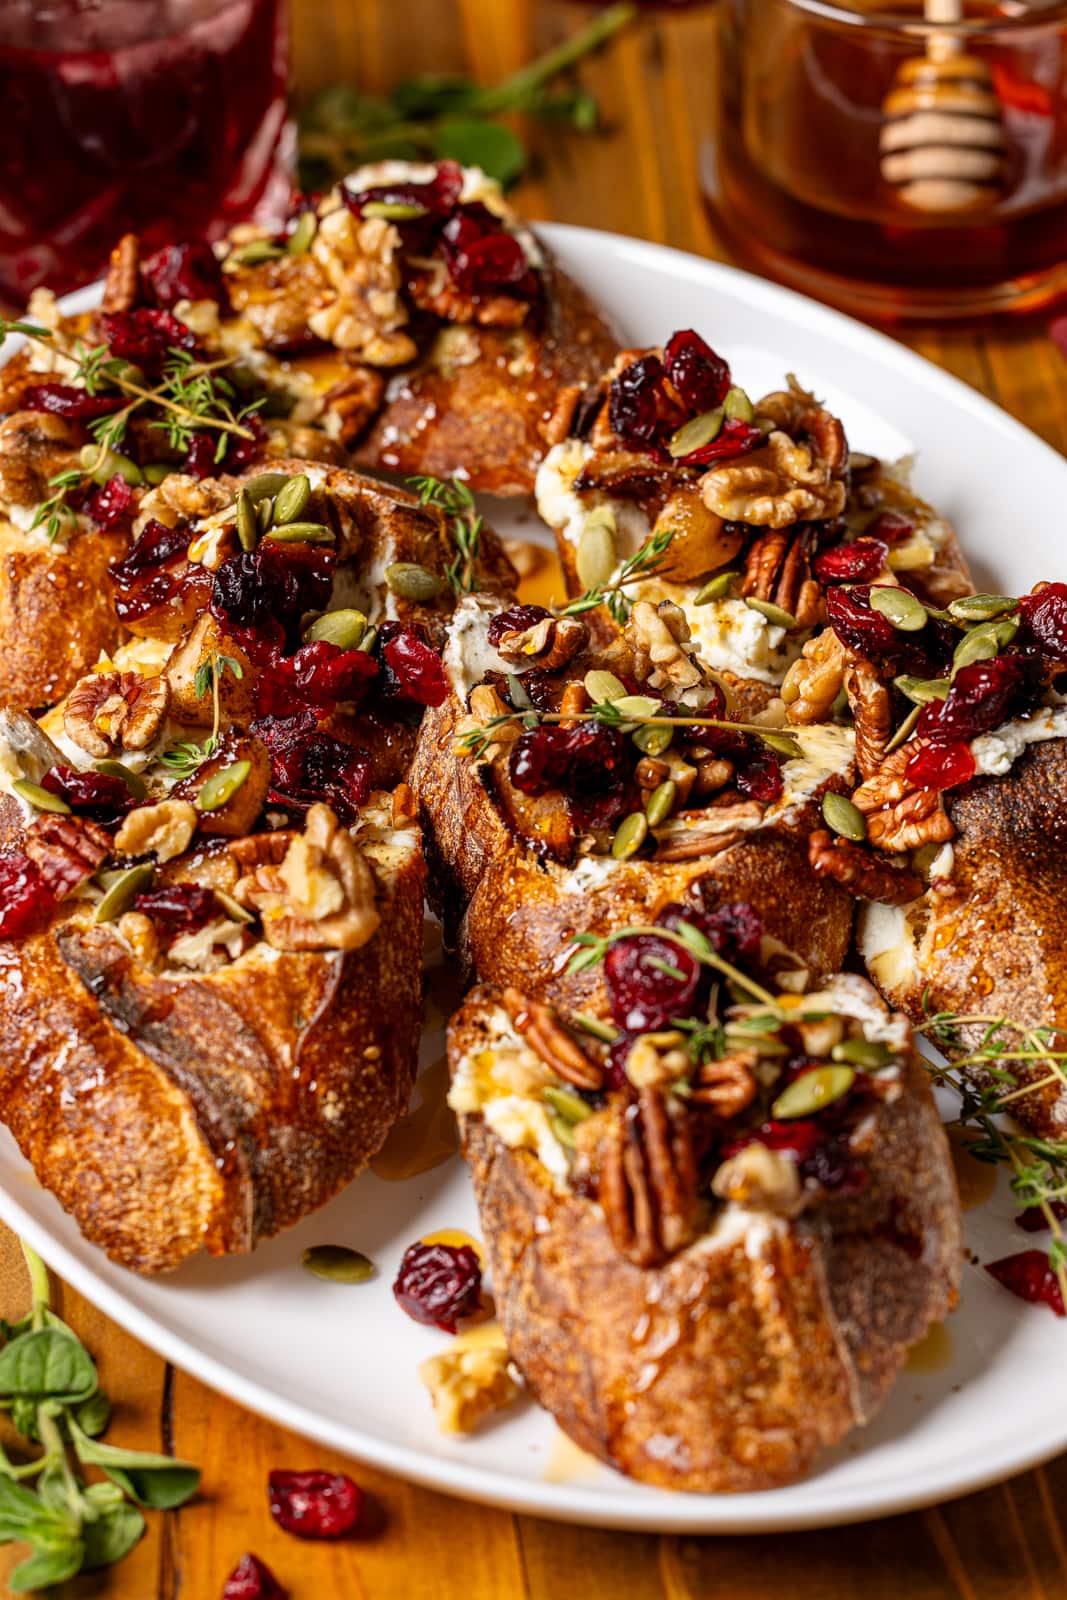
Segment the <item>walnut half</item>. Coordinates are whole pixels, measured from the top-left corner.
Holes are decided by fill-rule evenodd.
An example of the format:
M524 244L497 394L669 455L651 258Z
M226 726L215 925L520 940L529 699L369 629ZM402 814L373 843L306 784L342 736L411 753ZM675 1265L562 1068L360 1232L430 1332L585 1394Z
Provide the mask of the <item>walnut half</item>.
M317 803L308 810L304 832L293 837L280 864L264 863L239 880L233 892L238 903L261 914L265 938L275 948L294 951L331 949L352 950L362 947L374 934L381 920L376 904L376 886L372 869L330 807Z
M63 713L65 731L70 739L90 756L100 759L119 749L137 751L146 749L157 737L166 717L169 700L169 686L162 677L144 677L134 672L90 673L79 680L68 696Z

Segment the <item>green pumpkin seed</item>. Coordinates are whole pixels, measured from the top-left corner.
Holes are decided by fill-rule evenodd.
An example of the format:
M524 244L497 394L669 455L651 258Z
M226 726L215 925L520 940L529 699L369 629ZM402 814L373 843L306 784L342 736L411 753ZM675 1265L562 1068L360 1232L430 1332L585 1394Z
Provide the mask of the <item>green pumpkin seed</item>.
M268 238L254 240L230 252L229 260L238 266L253 266L285 255L285 249Z
M763 616L774 625L790 630L797 626L797 619L789 612L771 602L753 597L745 597L745 604Z
M918 599L908 591L901 588L873 586L869 591L869 606L885 618L897 631L916 632L925 627L928 619L926 609Z
M275 541L286 543L303 543L321 545L333 543L335 538L334 531L322 524L310 522L294 522L281 527L269 527L265 533L265 537Z
M898 728L886 746L886 754L890 753L909 739L916 726L922 710L922 705L915 705Z
M94 921L99 924L115 920L128 910L139 893L149 887L155 874L155 866L148 863L133 866L121 872L110 883L94 914Z
M803 757L803 749L797 740L786 734L773 732L761 732L758 736L767 747L790 760Z
M142 368L132 362L120 361L116 367L112 368L110 381L119 387L123 384L138 386L145 386L147 379L146 374Z
M305 642L327 641L343 649L356 649L366 633L367 617L356 608L347 608L324 614L315 620L303 634Z
M370 627L365 632L357 648L368 653L372 651L377 640L378 635L378 631L377 627Z
M110 450L105 451L102 457L97 446L85 445L79 453L79 462L83 469L89 471L93 482L103 487L115 475L122 477L126 483L132 486L140 486L144 481L144 475L139 465L126 455Z
M258 502L256 508L257 526L260 534L264 535L270 530L273 520L273 498L268 496Z
M439 595L444 587L443 581L428 569L415 563L400 562L392 564L385 569L386 582L391 591L403 599L412 602L427 602Z
M231 920L241 924L251 923L254 919L251 914L232 897L224 891L216 888L214 892L216 898L226 911L228 916Z
M576 1011L571 1013L571 1019L574 1024L591 1035L609 1044L614 1042L618 1036L617 1030L609 1024L598 1018L587 1013Z
M163 462L149 463L142 469L145 482L152 486L157 486L161 483L176 470L171 464Z
M197 797L197 808L202 812L213 812L224 806L237 792L247 779L251 771L251 761L241 760L209 776L202 786Z
M961 639L953 654L952 671L953 676L966 666L982 660L989 659L999 653L995 622L986 622L972 627Z
M72 808L61 797L52 793L38 784L25 779L17 779L10 785L13 793L39 811L57 814L70 814Z
M876 1069L888 1065L894 1058L887 1046L879 1041L869 1041L861 1036L841 1041L831 1048L831 1059L838 1063L845 1063L864 1068Z
M244 551L249 552L255 549L259 536L259 528L256 505L252 500L246 487L242 487L238 492L236 502L236 525L239 542Z
M286 243L286 250L289 255L301 255L307 252L317 232L318 220L314 212L309 210L302 213Z
M668 725L643 724L632 732L632 741L643 754L654 757L662 755L669 747L674 736L674 728Z
M364 204L361 209L362 216L394 221L405 221L417 219L427 214L425 207L415 203L372 201Z
M791 1119L809 1116L845 1095L854 1083L855 1073L852 1067L845 1065L833 1065L814 1069L793 1080L771 1105L771 1116L776 1119Z
M274 500L273 519L276 524L284 525L296 522L307 505L311 492L310 482L305 474L297 474L289 479L277 493Z
M644 812L634 812L627 816L619 825L612 840L611 851L613 858L620 860L630 859L640 848L649 833L649 825Z
M681 458L713 441L721 431L724 418L724 408L720 407L690 420L674 433L668 443L668 452L674 458Z
M278 472L265 472L247 481L243 486L244 491L255 506L267 498L273 497L283 489L289 480L288 475Z
M577 1150L577 1143L574 1136L573 1125L557 1113L550 1112L548 1118L549 1124L556 1139L566 1150Z
M867 836L867 828L864 816L851 800L838 792L828 792L823 796L821 809L823 817L828 827L835 833L846 839L858 842L864 841Z
M726 418L751 423L753 419L754 413L751 401L747 394L742 388L735 386L729 389L723 401L723 411Z
M793 1053L790 1047L771 1032L763 1032L727 1025L724 1031L725 1040L728 1048L756 1048L761 1057L786 1057Z
M704 606L727 595L734 582L740 575L739 571L729 570L717 574L707 581L698 591L691 603L695 606Z
M121 762L113 759L103 759L94 763L94 770L102 775L117 778L124 783L132 795L138 800L143 800L148 794L147 784L141 775L132 771Z
M612 673L604 670L595 669L586 673L583 681L585 689L594 705L626 696L625 685Z
M543 1089L543 1099L568 1123L573 1125L585 1120L592 1114L591 1107L576 1094L569 1090L551 1084Z
M1017 599L1007 596L984 593L961 597L949 603L948 610L952 617L969 622L976 621L985 621L999 617L1016 609L1019 603Z
M638 720L642 720L655 715L660 708L661 702L648 696L625 694L614 699L612 703L615 708L624 718Z
M677 793L677 784L668 778L652 791L646 803L645 816L650 828L654 828L667 819L673 809Z
M895 687L917 706L922 706L936 699L944 699L948 692L950 684L948 679L925 680L911 675L903 674L893 679Z
M617 563L617 550L613 526L608 526L605 522L587 523L579 540L576 553L576 571L584 590L598 588L609 581Z
M373 1262L365 1255L348 1247L332 1245L323 1245L307 1248L301 1253L301 1266L316 1277L330 1281L349 1284L363 1283L374 1275L375 1269Z

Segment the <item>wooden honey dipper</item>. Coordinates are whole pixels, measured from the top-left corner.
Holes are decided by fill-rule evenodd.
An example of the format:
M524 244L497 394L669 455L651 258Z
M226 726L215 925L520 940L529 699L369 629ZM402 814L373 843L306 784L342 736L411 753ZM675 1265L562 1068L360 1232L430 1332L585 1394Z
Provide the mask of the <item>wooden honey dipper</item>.
M904 62L883 107L884 119L880 140L882 176L908 205L927 212L953 212L978 209L993 202L1004 183L1006 143L1001 109L988 64L968 54L958 34L934 32L928 36L925 55ZM935 24L959 24L962 20L962 0L924 0L924 19Z

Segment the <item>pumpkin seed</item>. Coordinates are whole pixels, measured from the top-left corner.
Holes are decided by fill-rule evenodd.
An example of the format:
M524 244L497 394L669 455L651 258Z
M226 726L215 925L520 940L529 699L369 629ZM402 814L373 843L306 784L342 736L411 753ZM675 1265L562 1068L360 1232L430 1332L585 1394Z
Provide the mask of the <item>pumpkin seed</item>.
M372 651L376 643L378 635L378 631L377 627L370 627L365 632L357 648L368 653Z
M713 441L721 431L724 418L724 408L720 407L692 419L677 430L670 439L667 446L669 454L674 458L683 457Z
M573 1130L573 1125L557 1113L549 1113L548 1120L553 1133L559 1143L569 1150L576 1150L577 1146Z
M236 502L236 523L238 538L242 549L247 552L254 550L259 538L259 527L256 507L245 486L238 490Z
M325 641L344 649L356 649L366 633L367 617L356 608L347 608L324 614L315 620L303 634L305 642Z
M102 458L98 447L89 444L80 450L79 461L83 469L90 470L92 481L102 487L114 476L120 476L130 486L140 486L144 481L144 475L139 465L126 455L110 450L105 451Z
M673 780L668 779L663 782L650 794L645 807L645 817L650 828L654 828L666 820L673 808L677 794L677 786Z
M643 754L654 757L662 755L671 744L674 734L674 728L668 725L656 725L644 724L635 729L632 735L632 741Z
M142 470L144 479L150 486L157 486L161 483L176 470L173 466L165 462L148 463Z
M576 1011L571 1013L571 1019L573 1023L584 1031L606 1043L614 1043L618 1035L617 1030L603 1020L584 1012Z
M898 728L886 746L886 754L890 753L904 743L910 737L916 726L922 710L922 705L915 705Z
M309 210L302 213L286 243L286 250L289 255L302 255L308 251L317 231L318 220L314 212Z
M624 695L613 700L612 704L618 712L628 719L642 720L655 715L660 708L661 702L657 699L640 695L628 695Z
M747 394L742 388L735 386L729 389L723 401L723 412L727 419L752 422L754 413L751 401Z
M857 842L863 842L867 836L867 828L864 816L851 800L838 792L828 792L823 796L821 809L824 820L832 831L844 838Z
M363 204L361 210L362 216L395 221L414 220L426 215L426 208L416 203L373 201Z
M926 680L907 674L897 676L894 680L895 687L917 706L922 706L936 699L944 699L948 692L950 684L948 679L938 679Z
M129 868L119 874L111 883L95 911L94 919L97 924L115 920L129 909L137 895L151 884L155 871L154 864L144 863Z
M553 1085L544 1087L543 1097L558 1115L571 1125L584 1121L592 1114L591 1107L576 1094L569 1090Z
M874 586L869 591L869 607L885 617L897 631L916 632L925 627L928 619L926 609L918 599L908 591L901 588Z
M745 604L762 615L774 625L790 630L797 626L797 619L789 612L771 602L753 597L745 597Z
M887 1066L894 1057L886 1045L879 1041L870 1041L861 1037L857 1037L841 1041L833 1046L830 1053L833 1061L839 1063L846 1063L861 1067L875 1069Z
M237 792L247 779L251 771L251 761L241 760L209 776L202 786L197 797L197 807L202 812L216 811L226 804Z
M274 500L273 519L276 524L290 524L296 522L307 505L311 492L310 482L306 475L301 473L291 477L277 493Z
M230 253L229 260L238 266L253 266L282 256L285 252L283 247L266 238L252 240L247 244L239 247Z
M634 812L627 816L619 825L612 840L611 851L613 858L620 860L629 859L638 851L648 835L649 827L645 814L641 812Z
M804 1073L788 1085L772 1104L771 1116L776 1119L791 1119L809 1116L845 1095L854 1083L855 1073L852 1067L843 1064L816 1068Z
M102 775L117 778L124 783L132 795L138 800L143 800L147 794L147 785L141 775L132 771L121 762L113 759L103 759L94 763L94 770Z
M727 595L734 582L740 575L739 571L729 570L717 574L707 581L698 591L691 603L695 606L702 606L710 603Z
M987 622L972 627L960 640L953 654L952 669L953 676L968 665L991 658L997 654L999 649L996 633L996 623Z
M576 569L579 580L585 590L597 588L608 582L617 564L617 550L613 526L609 526L604 522L587 522L579 540L576 553Z
M626 692L625 686L615 675L608 671L595 669L586 673L583 682L593 704L598 704L625 696Z
M281 491L289 480L287 475L279 472L265 472L247 481L243 486L244 491L256 506L265 498L272 497Z
M758 736L767 747L790 760L803 757L803 749L797 740L786 734L773 732L761 732Z
M70 814L71 808L65 800L36 783L23 779L18 779L11 783L12 792L39 811L57 814Z
M351 1284L365 1282L374 1275L375 1269L373 1262L365 1255L348 1247L333 1245L323 1245L307 1248L301 1253L301 1266L316 1277L330 1281Z
M1001 595L983 593L961 597L949 603L948 610L952 617L966 621L985 621L999 617L1016 609L1019 603L1017 599Z
M737 1048L755 1047L761 1057L786 1057L793 1053L791 1048L781 1040L772 1032L764 1032L732 1026L728 1024L723 1032L728 1047Z
M258 502L256 508L257 524L260 534L266 534L270 528L273 520L273 497L267 496Z
M264 536L275 541L287 543L327 544L333 543L335 538L333 529L319 523L309 522L293 522L280 527L269 527Z
M441 579L428 569L415 563L400 562L392 564L385 569L386 582L391 590L402 599L413 602L428 602L441 593L444 585Z
M248 924L254 920L251 914L236 900L226 892L216 888L214 892L216 898L226 911L231 920L241 924Z

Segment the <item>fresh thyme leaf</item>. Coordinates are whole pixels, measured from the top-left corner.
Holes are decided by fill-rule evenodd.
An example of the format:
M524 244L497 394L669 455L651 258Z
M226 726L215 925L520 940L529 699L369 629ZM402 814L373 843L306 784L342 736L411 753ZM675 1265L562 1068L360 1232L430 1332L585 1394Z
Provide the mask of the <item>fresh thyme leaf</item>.
M408 479L408 484L418 496L420 505L438 507L449 519L449 530L456 553L455 559L446 567L446 577L457 596L471 593L476 586L476 568L480 553L481 532L485 521L477 512L473 494L467 485L457 478L445 481L432 476L415 476Z
M564 607L556 610L556 616L575 616L605 603L611 615L620 626L625 625L629 615L630 603L622 591L628 586L650 575L660 566L676 532L674 528L665 528L652 537L621 565L617 577L604 584L595 585Z

